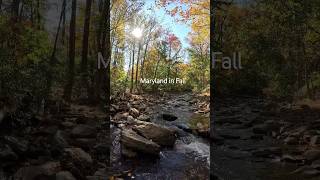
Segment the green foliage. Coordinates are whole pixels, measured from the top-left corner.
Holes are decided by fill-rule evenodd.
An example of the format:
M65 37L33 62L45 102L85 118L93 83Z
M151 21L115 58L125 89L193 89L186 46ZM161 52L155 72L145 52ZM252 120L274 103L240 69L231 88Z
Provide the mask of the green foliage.
M319 16L318 12L320 3L316 1L299 1L295 0L283 1L272 0L266 1L258 0L250 6L243 7L232 5L225 9L220 11L217 15L218 18L225 18L224 27L217 27L217 32L216 41L218 50L222 52L226 55L230 55L234 52L240 52L242 55L242 61L243 69L239 71L235 70L231 71L224 71L217 68L217 82L218 90L233 92L253 93L251 92L262 93L265 89L271 96L280 97L293 97L297 91L308 84L310 85L310 80L313 73L318 71L317 66L317 60L319 57L317 50L320 46L320 34L315 29L319 28ZM222 23L220 20L217 24Z
M0 39L2 48L0 48L0 89L1 95L11 95L20 94L25 92L29 92L40 97L45 95L46 83L46 77L48 70L48 55L50 51L49 40L46 32L34 29L29 25L22 22L13 22L9 19L3 16L0 19Z

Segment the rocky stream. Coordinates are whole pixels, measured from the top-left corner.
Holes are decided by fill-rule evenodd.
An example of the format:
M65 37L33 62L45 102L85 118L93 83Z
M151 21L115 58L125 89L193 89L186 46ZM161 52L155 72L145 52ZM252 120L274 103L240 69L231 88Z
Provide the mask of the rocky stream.
M307 179L316 180L320 180L320 163L319 132L320 123L319 119L320 111L311 108L307 106L300 106L289 104L282 104L274 103L258 98L241 98L233 97L220 100L215 104L214 126L215 132L213 137L212 154L212 167L217 180L302 180Z
M118 112L113 118L112 134L113 143L111 157L114 171L119 172L130 172L120 177L124 178L129 174L132 178L145 180L158 179L164 180L192 179L205 180L209 179L209 169L210 165L209 156L210 152L209 137L209 115L208 104L199 100L195 100L191 94L173 94L163 97L151 97L133 96L130 102L122 105L129 111ZM203 111L199 110L199 106L201 106ZM115 109L121 109L118 105Z

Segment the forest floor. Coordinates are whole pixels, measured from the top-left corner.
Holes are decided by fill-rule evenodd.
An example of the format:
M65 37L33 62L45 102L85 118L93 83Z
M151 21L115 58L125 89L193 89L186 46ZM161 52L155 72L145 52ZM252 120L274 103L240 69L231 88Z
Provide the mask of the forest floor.
M320 125L320 111L309 106L299 103L295 104L280 104L256 98L239 98L233 97L218 100L215 105L214 115L215 123L214 121L215 130L212 149L212 158L214 174L220 179L245 180L292 180L313 179L315 180L320 178L320 133L319 129Z

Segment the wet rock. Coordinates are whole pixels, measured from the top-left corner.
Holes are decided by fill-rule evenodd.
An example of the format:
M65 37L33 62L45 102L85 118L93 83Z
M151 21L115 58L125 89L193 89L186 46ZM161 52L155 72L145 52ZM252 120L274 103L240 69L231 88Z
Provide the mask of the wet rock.
M77 180L75 178L70 172L66 171L60 171L62 172L58 172L56 175L56 180Z
M144 114L140 115L137 119L141 121L151 122L150 121L150 117L147 115Z
M14 161L18 159L18 157L12 150L8 145L3 146L5 147L0 147L0 161Z
M167 113L163 114L162 113L162 118L167 121L174 121L179 118L177 118L177 117L171 114L165 114Z
M320 159L320 150L312 149L307 151L302 155L309 161L313 161L319 159Z
M146 123L143 125L138 125L133 128L133 130L134 130L144 137L151 140L156 143L163 146L173 146L175 142L176 138L175 133L174 131L168 128L158 125L151 123Z
M28 149L28 142L24 140L20 139L10 136L5 136L4 139L5 141L16 153L21 154L25 153Z
M129 114L135 118L137 118L139 116L140 112L135 108L130 108L129 113Z
M187 125L182 123L179 123L175 125L180 129L181 129L186 132L191 133L192 131L192 129Z
M284 143L290 145L297 145L299 142L298 138L294 137L286 137L288 138L284 139Z
M78 125L74 128L73 128L71 132L71 136L77 138L95 138L96 136L96 129L90 126L82 124Z
M130 129L126 129L122 130L122 136L121 141L123 145L135 151L140 152L146 153L154 155L159 155L160 151L160 146L157 144L137 134L137 133Z
M21 168L15 173L14 178L15 179L24 180L47 179L51 179L55 174L61 170L61 166L59 162L48 162L42 165L36 166L23 167Z

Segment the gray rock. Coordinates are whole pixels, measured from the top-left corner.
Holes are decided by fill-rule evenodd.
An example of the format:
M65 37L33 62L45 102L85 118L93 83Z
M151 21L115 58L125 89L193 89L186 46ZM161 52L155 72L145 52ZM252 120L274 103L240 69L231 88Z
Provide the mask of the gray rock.
M129 113L129 114L135 118L137 118L139 116L140 112L135 108L130 108Z
M175 142L176 138L175 133L174 131L168 128L152 123L146 123L143 125L137 125L132 129L134 130L144 137L151 140L156 143L163 146L173 146Z
M142 114L141 114L137 119L141 121L151 122L150 121L150 117L148 115Z
M122 144L123 145L135 151L139 152L146 153L154 155L159 155L160 151L160 146L157 144L137 134L137 133L130 129L123 129L122 132L121 140Z

